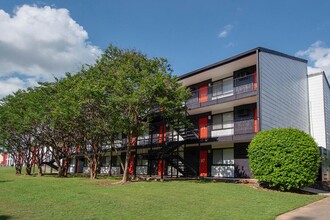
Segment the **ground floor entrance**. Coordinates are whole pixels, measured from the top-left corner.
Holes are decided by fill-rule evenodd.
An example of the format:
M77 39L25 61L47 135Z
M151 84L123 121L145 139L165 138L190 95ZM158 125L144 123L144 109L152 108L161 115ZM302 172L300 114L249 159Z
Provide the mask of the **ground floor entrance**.
M153 176L157 176L179 177L183 176L188 177L202 177L235 178L251 178L251 175L248 163L247 152L248 143L233 143L223 144L215 142L208 145L198 145L184 146L173 152L162 159L158 158L154 155L157 150L153 149L139 149L132 152L129 162L129 174L134 175ZM125 162L126 152L120 152L116 153L112 152L111 156L106 156L102 160L100 172L104 174L119 175L123 175L123 170L121 166L121 161ZM70 163L72 167L71 172L76 173L87 173L89 169L85 159L81 157L82 158L75 158L74 163Z

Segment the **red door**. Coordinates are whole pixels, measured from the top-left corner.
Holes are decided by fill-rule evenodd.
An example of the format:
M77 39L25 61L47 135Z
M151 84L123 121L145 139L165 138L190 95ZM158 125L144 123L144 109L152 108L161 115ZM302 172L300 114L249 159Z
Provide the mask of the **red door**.
M136 137L132 137L130 142L132 143L130 143L131 147L134 147L136 144Z
M207 117L203 118L199 118L199 123L198 121L199 129L199 133L200 139L203 139L208 138L208 128L207 123L208 125L208 121Z
M208 164L207 165L208 151L206 150L201 150L200 153L200 176L207 176Z
M159 130L158 142L161 143L165 142L166 138L166 126L164 125L160 125Z
M256 69L253 74L253 89L256 90L257 88L257 78Z
M3 158L2 165L5 166L6 164L7 154L5 153L3 154Z
M257 112L257 108L254 108L254 132L257 133L258 131L258 123Z
M199 87L198 92L199 90L198 94L199 93L198 99L199 103L202 103L208 101L208 86L206 85L202 85L204 86Z
M165 161L163 165L163 161L161 160L160 160L158 162L158 167L157 171L158 175L161 175L163 172L163 176L165 173Z
M134 172L134 168L135 156L133 155L130 156L129 167L129 171L128 169L129 173L130 174L132 175Z

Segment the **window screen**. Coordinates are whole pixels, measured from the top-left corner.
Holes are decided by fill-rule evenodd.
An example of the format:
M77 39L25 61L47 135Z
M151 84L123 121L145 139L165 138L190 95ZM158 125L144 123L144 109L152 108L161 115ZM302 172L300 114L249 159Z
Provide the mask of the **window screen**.
M223 87L222 85L222 81L220 81L213 84L213 96L218 96L222 95L223 92L221 91L223 90L222 87Z
M234 164L234 153L232 148L230 149L223 149L223 164Z
M233 148L230 148L226 149L221 149L213 150L213 165L221 165L225 164L230 165L234 164L234 152Z
M221 114L214 115L212 116L213 124L212 128L214 129L212 130L216 130L232 128L234 127L233 120L233 112L230 112Z
M213 118L213 130L218 130L223 128L222 118L222 114L217 114L219 115L213 115L212 120Z
M214 150L213 153L213 164L222 164L223 159L222 154L222 150Z
M233 112L228 112L230 113L224 113L223 116L223 127L224 129L228 128L232 128L234 127L233 120Z
M229 93L233 92L233 78L230 78L223 80L223 94Z

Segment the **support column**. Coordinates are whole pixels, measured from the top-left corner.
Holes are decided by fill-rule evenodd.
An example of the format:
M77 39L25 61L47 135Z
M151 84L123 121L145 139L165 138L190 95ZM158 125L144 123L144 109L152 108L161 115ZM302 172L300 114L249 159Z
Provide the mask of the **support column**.
M110 149L110 160L109 164L110 162L109 167L109 176L112 176L111 169L112 171L112 146Z

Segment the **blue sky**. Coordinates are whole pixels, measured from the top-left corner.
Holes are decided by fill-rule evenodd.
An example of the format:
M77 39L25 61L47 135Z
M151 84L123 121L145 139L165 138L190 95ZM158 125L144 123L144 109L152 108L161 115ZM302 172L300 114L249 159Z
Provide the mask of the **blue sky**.
M151 56L166 57L172 65L175 74L180 75L255 47L261 46L309 59L310 70L325 70L329 75L330 67L330 17L328 12L330 7L330 1L325 0L321 1L294 0L278 1L239 1L235 0L185 1L157 1L153 0L109 1L104 0L92 1L88 0L36 1L12 1L0 1L0 31L3 36L0 40L0 48L3 52L0 56L0 65L5 67L0 73L0 91L1 96L5 95L16 89L33 85L37 81L51 80L55 76L61 76L67 71L73 72L83 63L90 63L111 43L124 48L138 49ZM6 23L1 21L1 13L5 18Z

